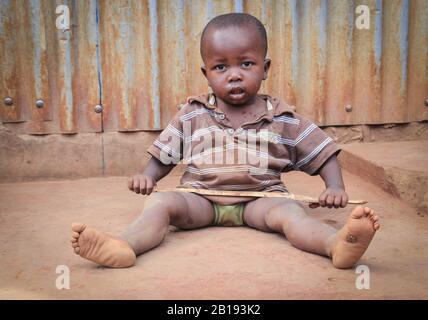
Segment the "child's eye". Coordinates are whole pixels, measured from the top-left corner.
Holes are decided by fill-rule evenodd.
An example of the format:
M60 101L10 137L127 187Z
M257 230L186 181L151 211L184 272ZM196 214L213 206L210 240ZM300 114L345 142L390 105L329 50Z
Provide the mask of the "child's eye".
M245 61L247 62L243 62L242 65L244 67L251 67L249 66L253 65L253 63L249 61Z
M215 70L222 71L224 71L226 67L224 66L226 65L217 65L213 68L215 68Z

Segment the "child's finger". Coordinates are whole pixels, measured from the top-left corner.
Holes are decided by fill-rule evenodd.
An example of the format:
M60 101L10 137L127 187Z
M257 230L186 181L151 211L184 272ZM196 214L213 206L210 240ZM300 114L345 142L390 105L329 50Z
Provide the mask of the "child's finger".
M342 208L346 207L346 206L348 202L348 198L346 194L342 196L341 205Z
M146 194L149 195L152 193L154 186L154 185L153 181L150 180L146 182Z
M139 192L140 194L140 183L139 179L134 179L133 182L133 191L138 194Z
M333 201L334 207L335 209L336 207L336 209L340 207L341 206L342 198L341 196L335 196L334 199L334 203Z
M139 182L139 192L136 193L141 193L142 195L146 194L146 181L145 179L141 179Z
M332 208L333 206L334 201L334 197L330 195L328 195L326 199L326 204L328 208Z
M321 207L325 207L326 205L326 199L327 195L324 193L320 195L319 199L319 203Z
M133 179L132 177L128 179L127 184L129 190L133 191Z

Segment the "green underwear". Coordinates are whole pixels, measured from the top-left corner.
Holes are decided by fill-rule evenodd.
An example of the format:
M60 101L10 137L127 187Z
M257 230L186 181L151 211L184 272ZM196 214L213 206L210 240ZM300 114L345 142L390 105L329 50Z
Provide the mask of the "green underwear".
M241 203L233 205L220 205L214 202L213 204L215 212L215 219L213 224L219 226L239 226L243 225L243 214L244 208L246 203Z

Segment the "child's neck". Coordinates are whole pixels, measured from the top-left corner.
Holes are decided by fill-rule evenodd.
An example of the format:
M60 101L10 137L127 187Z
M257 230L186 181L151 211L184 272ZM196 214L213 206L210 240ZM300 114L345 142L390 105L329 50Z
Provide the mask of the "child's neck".
M244 104L240 105L235 105L229 104L217 98L216 102L219 109L223 111L226 114L241 114L245 111L246 112L253 110L256 112L260 109L260 105L261 107L263 101L258 96L254 96L252 99Z
M217 99L217 105L219 109L223 111L227 118L232 124L232 125L235 130L237 129L246 123L254 121L266 108L266 102L256 95L252 100L245 104L236 106L237 105L230 105L226 103L219 99Z

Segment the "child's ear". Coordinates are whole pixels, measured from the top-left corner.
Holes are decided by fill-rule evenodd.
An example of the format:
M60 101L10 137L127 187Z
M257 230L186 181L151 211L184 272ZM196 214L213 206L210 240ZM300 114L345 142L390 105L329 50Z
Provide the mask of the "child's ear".
M266 80L267 78L269 69L271 64L271 60L269 59L265 59L264 66L264 75L263 80Z
M206 68L203 64L203 66L201 66L201 70L203 74L205 77L206 79L207 77L206 72Z

